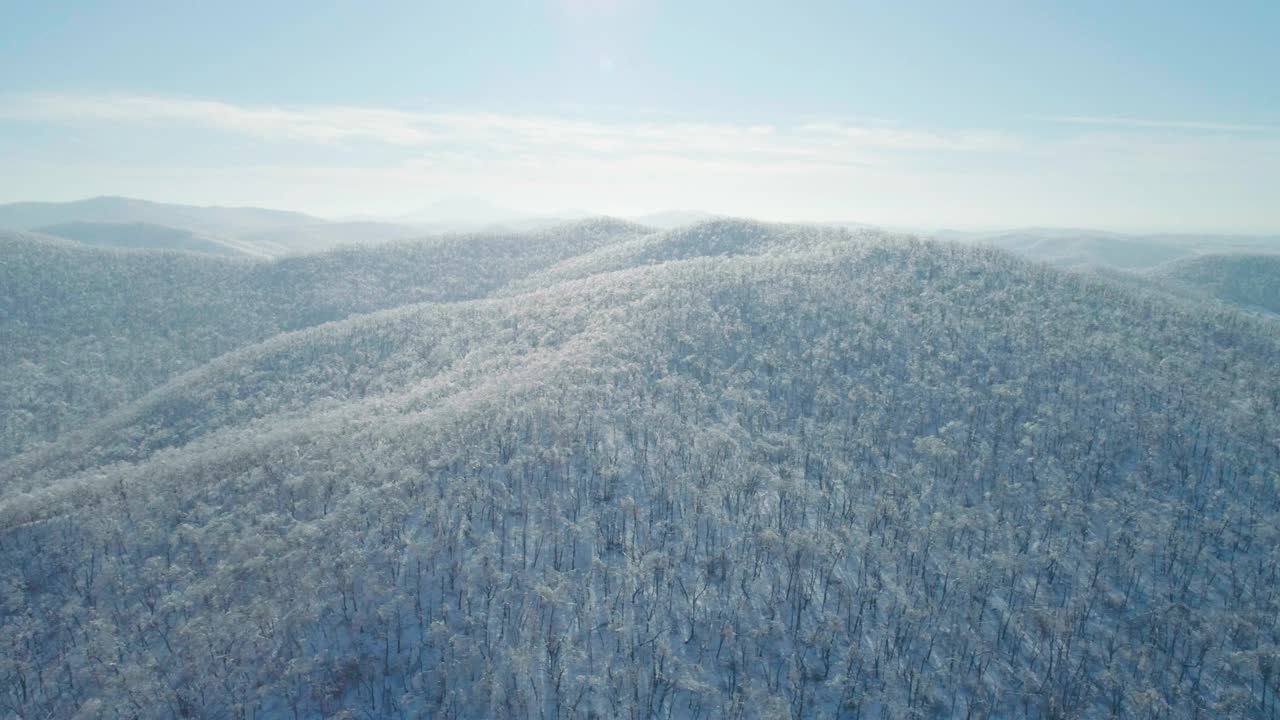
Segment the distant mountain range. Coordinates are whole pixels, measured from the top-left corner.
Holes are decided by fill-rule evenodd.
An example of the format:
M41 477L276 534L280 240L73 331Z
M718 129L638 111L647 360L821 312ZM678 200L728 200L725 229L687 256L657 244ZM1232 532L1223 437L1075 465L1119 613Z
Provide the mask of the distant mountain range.
M266 258L321 251L344 245L372 244L429 234L432 228L385 222L333 222L302 213L252 207L206 207L166 204L126 198L104 197L64 203L21 203L0 205L0 228L35 232L99 246L132 249L157 249Z
M243 244L215 236L205 235L192 230L142 222L97 222L73 221L35 228L34 232L97 246L131 249L175 250L220 255L241 255L249 252L249 248Z
M205 207L166 204L119 197L102 197L66 203L19 203L0 206L0 228L7 227L103 247L176 251L264 259L320 252L340 247L378 244L444 233L520 233L541 231L581 218L581 210L541 216L507 208L482 199L463 197L442 199L390 221L372 219L332 221L300 213L253 207ZM990 246L1064 269L1142 273L1143 277L1116 278L1121 282L1158 288L1177 295L1192 293L1261 312L1275 312L1269 291L1251 268L1280 253L1280 237L1212 234L1124 234L1098 230L1063 228L1027 228L992 232L942 230L923 234L949 241ZM717 218L714 214L696 210L676 210L634 216L629 221L658 230L676 229ZM857 231L875 230L874 226L858 222L824 223Z
M29 202L0 205L0 227L25 230L73 222L106 223L144 223L182 229L208 235L233 237L245 233L319 222L319 218L295 212L249 207L206 207L157 203L144 200L118 197L97 197L85 200L68 202Z
M1068 268L1100 267L1127 270L1145 270L1173 260L1211 254L1262 253L1280 253L1280 236L1213 234L1125 234L1094 230L1048 228L1030 228L1019 230L988 232L939 231L931 235L940 239L989 245L1059 267Z
M432 232L430 227L396 223L369 221L346 221L342 222L316 222L299 225L293 225L248 233L239 236L238 240L273 255L300 254L327 250L343 246L363 244L374 244L425 236Z
M517 232L536 231L590 216L586 211L568 211L544 216L506 208L484 200L464 197L439 200L412 213L384 219L366 218L332 221L301 213L251 207L208 207L166 204L121 197L100 197L74 202L29 202L0 205L0 228L39 233L99 246L138 249L161 249L221 255L273 257L322 251L346 245L375 244L448 232ZM701 211L670 211L630 218L651 228L668 229L715 217Z
M1236 254L1232 255L1202 255L1175 260L1152 269L1148 275L1170 287L1181 287L1200 295L1256 312L1280 314L1280 254L1265 255Z

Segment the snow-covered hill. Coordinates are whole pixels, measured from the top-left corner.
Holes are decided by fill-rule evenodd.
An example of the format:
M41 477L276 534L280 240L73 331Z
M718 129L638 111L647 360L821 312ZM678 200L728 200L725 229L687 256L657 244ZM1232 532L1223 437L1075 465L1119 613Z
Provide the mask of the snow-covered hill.
M1153 269L1149 274L1156 280L1250 310L1280 315L1280 255L1261 255L1239 254L1235 255L1204 255L1164 264Z
M240 297L264 298L226 311L250 327L233 346L149 377L150 391L62 429L51 442L0 464L0 684L0 711L21 716L242 717L1132 717L1260 716L1275 703L1280 557L1280 341L1272 324L1216 304L1180 302L1112 280L1051 269L989 248L851 232L721 220L661 234L615 221L594 221L529 236L460 238L369 248L272 263L201 263L187 273L226 273ZM154 286L74 275L55 249L35 243L20 255L43 281L4 309L5 331L54 332L85 306L76 286L117 302L79 332L110 340L123 305L160 292ZM138 263L177 262L165 254L117 257L114 277L148 277ZM45 316L14 316L32 302ZM174 322L176 337L199 326Z

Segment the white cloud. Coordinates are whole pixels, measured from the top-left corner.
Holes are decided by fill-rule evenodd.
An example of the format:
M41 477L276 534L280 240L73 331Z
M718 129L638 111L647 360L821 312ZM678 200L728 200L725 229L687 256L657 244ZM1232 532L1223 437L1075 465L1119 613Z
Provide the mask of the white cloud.
M988 131L940 131L827 123L782 127L765 124L700 123L682 121L609 123L561 117L477 112L409 111L379 108L335 106L297 107L246 106L211 100L144 96L60 95L44 94L0 98L0 119L76 125L115 124L221 130L269 140L325 144L369 142L408 147L460 146L507 151L555 147L579 149L614 155L656 153L757 155L771 157L810 158L845 153L845 162L861 151L889 151L987 152L1016 150L1019 144L1010 136Z
M1021 148L1021 143L1015 136L996 131L972 131L941 132L925 130L874 126L856 126L833 123L816 123L802 126L802 130L844 141L852 145L871 147L888 150L962 152L995 152L1014 151Z
M1128 128L1166 130L1210 131L1232 133L1280 133L1280 126L1259 125L1201 121L1089 116L1058 116L1049 119L1055 122L1074 125L1098 126L1116 128Z
M70 124L115 123L149 126L173 126L224 130L267 139L327 143L358 139L378 141L398 145L422 145L434 139L415 115L394 110L342 107L307 109L286 109L270 107L248 107L210 100L132 96L87 96L43 94L11 97L0 100L0 118Z

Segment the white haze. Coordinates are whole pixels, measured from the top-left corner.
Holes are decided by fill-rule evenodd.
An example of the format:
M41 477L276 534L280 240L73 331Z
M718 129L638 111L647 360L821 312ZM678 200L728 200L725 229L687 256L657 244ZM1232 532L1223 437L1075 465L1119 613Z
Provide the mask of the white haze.
M746 122L628 110L590 118L572 109L531 114L469 109L246 105L217 100L138 95L35 94L0 97L0 121L59 128L69 140L61 150L29 150L15 142L0 189L0 200L71 199L103 194L122 194L180 203L277 206L333 217L399 218L444 200L475 196L526 215L637 215L688 207L721 214L790 221L856 221L895 226L979 228L1048 225L1139 231L1280 231L1280 213L1272 189L1280 185L1280 128L1184 120L1080 117L1052 118L1047 129L1025 130L1015 116L1003 127L946 128L857 119L785 115Z

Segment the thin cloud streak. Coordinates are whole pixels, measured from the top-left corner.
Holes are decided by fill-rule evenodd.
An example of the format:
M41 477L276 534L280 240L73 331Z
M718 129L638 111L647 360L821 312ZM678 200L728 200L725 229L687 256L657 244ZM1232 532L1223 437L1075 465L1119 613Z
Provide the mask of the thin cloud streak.
M1056 116L1048 119L1063 124L1123 128L1208 131L1238 133L1280 133L1280 126L1228 123L1204 121L1149 119L1092 116Z
M605 154L693 153L700 154L726 153L799 158L830 157L834 153L926 151L952 153L1017 151L1019 144L1014 137L991 131L946 131L825 123L813 123L790 127L762 124L667 122L609 123L557 117L479 112L420 112L377 108L334 106L295 108L245 106L211 100L144 96L58 95L43 94L0 98L0 119L81 126L99 124L169 127L225 131L262 139L327 145L366 142L414 148L457 145L508 151L524 148L568 147Z
M395 145L422 145L434 140L412 114L391 110L344 107L333 107L314 110L294 110L278 108L249 108L219 101L138 96L25 95L0 99L0 119L80 125L98 123L213 129L243 134L270 140L284 140L317 143L332 143L350 140L373 140Z

